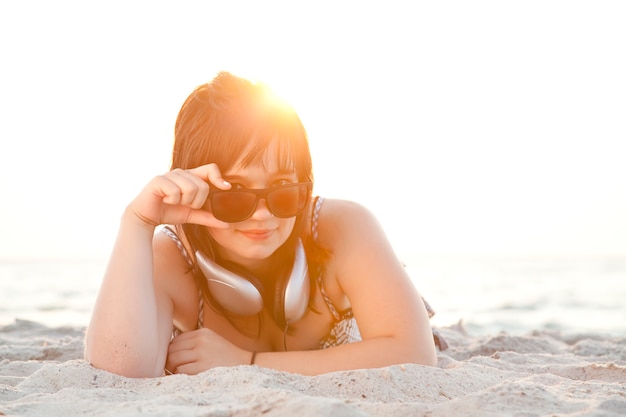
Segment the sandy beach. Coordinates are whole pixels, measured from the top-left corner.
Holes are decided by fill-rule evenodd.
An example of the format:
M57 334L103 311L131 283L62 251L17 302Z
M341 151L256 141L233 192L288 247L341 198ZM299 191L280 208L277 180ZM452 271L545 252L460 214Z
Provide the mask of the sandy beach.
M84 328L48 327L36 322L17 320L12 324L0 328L0 416L69 416L78 415L101 416L259 416L442 416L626 416L626 339L590 334L566 335L557 333L533 332L522 337L503 333L486 336L472 336L460 325L438 329L448 340L451 348L439 354L439 366L434 368L407 364L383 368L340 372L308 377L250 366L214 369L195 376L178 375L148 379L129 379L93 368L82 359Z

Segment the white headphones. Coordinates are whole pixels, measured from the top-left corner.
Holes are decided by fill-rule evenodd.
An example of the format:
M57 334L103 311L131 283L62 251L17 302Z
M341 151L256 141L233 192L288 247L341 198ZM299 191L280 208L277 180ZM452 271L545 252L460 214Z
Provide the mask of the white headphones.
M255 315L261 312L264 306L260 282L254 278L244 277L221 266L205 256L200 251L196 251L196 257L199 268L207 280L209 289L216 301L224 308L233 314L245 316ZM297 244L294 264L290 276L281 287L277 289L277 294L273 311L275 318L288 324L295 322L303 317L308 307L310 292L308 269L305 251L301 241Z

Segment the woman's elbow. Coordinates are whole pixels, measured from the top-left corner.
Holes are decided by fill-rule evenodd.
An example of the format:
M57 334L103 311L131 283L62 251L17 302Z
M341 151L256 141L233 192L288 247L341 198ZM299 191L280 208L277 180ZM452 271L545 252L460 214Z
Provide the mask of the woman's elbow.
M427 366L436 367L438 363L438 359L436 353L425 355L419 359L419 364Z
M108 362L110 361L101 362L97 360L86 360L94 368L101 370L121 376L129 378L149 378L163 376L163 371L158 372L154 369L151 369L134 366L130 366L125 363L121 363L116 361Z
M413 353L410 362L421 365L435 367L438 363L438 359L436 350L434 342L431 346L428 342L427 344L421 344L412 350Z
M156 363L158 361L146 361L146 358L133 357L127 353L123 354L108 350L104 351L100 351L90 346L86 346L84 352L84 359L94 368L125 377L132 378L137 378L158 377L163 375L163 366L150 365L148 362Z

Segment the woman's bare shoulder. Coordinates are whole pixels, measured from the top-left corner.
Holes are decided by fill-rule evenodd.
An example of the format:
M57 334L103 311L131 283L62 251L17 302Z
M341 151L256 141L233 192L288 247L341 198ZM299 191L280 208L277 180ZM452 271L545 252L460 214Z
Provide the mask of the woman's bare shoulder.
M329 198L325 198L321 207L320 214L320 221L343 222L357 215L356 221L364 220L362 218L370 219L374 219L374 215L372 213L367 207L360 203L350 200Z
M379 223L373 213L365 206L355 201L339 199L325 199L321 207L319 214L318 223L320 243L330 244L338 239L353 237L355 235L360 235L365 232L372 229L377 233L380 231Z
M177 286L184 282L190 281L187 277L191 278L191 268L180 247L181 243L175 240L163 230L155 232L153 239L154 271L155 280L166 288L170 288L173 281Z
M155 262L160 261L164 262L166 266L171 264L174 267L184 267L189 265L181 248L182 240L170 229L169 231L164 228L156 231L153 237L153 250Z

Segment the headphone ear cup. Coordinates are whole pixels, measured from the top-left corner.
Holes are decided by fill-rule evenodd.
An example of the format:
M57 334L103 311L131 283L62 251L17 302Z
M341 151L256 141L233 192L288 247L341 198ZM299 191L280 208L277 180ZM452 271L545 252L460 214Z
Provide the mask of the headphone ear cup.
M298 242L294 262L291 273L288 280L284 281L280 289L280 303L276 305L275 309L279 311L283 327L287 324L295 322L301 319L308 309L310 297L310 280L308 272L308 265L305 251L301 241Z
M260 313L263 308L262 286L258 279L251 279L248 277L244 277L221 266L205 256L202 252L196 250L196 257L198 266L206 279L211 294L218 303L224 308L233 314L245 316L254 315Z

